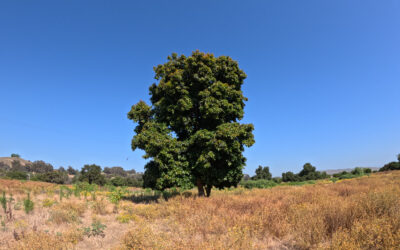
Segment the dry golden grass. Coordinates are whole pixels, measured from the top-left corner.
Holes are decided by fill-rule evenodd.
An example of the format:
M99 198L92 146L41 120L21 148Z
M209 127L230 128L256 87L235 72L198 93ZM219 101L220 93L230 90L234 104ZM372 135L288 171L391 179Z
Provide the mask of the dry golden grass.
M172 198L167 201L161 200L148 204L139 204L128 201L120 201L118 213L112 213L114 205L106 199L106 191L99 191L96 200L86 200L73 197L57 200L56 190L58 186L43 183L0 180L0 189L13 194L16 200L21 200L28 191L33 192L32 198L35 203L33 214L26 215L22 209L14 211L14 219L6 222L6 231L0 230L0 249L7 249L399 249L400 243L400 171L394 171L333 183L326 181L321 181L314 185L298 186L280 186L269 189L236 189L219 191L214 190L211 198L197 198L194 191ZM104 231L105 237L85 237L81 228L90 226L95 219L108 226ZM4 217L2 210L0 214Z

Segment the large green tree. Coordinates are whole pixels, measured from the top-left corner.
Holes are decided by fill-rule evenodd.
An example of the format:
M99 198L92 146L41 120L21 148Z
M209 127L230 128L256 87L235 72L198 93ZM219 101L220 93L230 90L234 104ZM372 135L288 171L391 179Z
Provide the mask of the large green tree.
M156 83L150 86L151 106L142 101L133 106L128 114L128 118L137 123L132 143L132 150L139 148L145 151L144 158L152 160L145 166L144 186L159 189L163 189L174 186L188 187L196 184L200 196L209 195L212 187L222 188L232 186L236 186L243 176L242 171L246 160L243 156L244 146L250 147L255 142L252 132L254 128L252 124L242 124L238 122L243 118L245 102L247 98L243 96L241 88L246 75L238 66L237 62L226 56L214 57L214 55L197 51L188 56L173 54L169 56L167 62L154 68Z
M80 172L79 181L86 182L87 182L90 184L95 183L93 184L104 185L106 182L105 178L101 173L102 170L100 166L93 164L89 165L89 164L85 165L84 165Z

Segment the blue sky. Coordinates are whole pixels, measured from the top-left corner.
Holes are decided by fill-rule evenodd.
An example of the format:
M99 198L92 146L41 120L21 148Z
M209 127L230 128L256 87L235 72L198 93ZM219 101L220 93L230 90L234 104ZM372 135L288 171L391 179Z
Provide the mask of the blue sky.
M125 117L131 106L141 99L149 101L148 88L154 81L153 66L165 62L167 56L173 52L187 55L196 50L232 56L248 76L242 89L248 98L243 122L252 122L255 127L255 145L244 152L248 160L244 172L252 174L258 165L269 166L274 176L284 171L299 171L304 163L310 162L319 169L347 168L358 166L380 166L395 159L400 150L400 1L337 0L327 1L101 1L0 1L0 157L16 153L29 160L45 160L57 167L70 165L80 169L84 164L95 163L103 166L116 166L143 171L144 160L141 151L132 152L130 145L134 124Z

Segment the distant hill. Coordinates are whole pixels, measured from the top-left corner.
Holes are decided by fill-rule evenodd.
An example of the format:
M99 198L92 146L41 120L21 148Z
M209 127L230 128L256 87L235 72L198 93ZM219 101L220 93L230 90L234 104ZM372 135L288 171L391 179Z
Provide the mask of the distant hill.
M320 171L325 171L326 173L330 175L338 173L345 171L348 172L350 172L355 169L353 168L348 168L344 169L336 169L322 170ZM375 170L379 170L379 168L375 167L359 167L362 168L369 168L373 171Z
M0 163L3 163L10 167L11 167L12 162L15 160L19 161L21 165L25 166L27 164L32 163L28 160L22 159L23 158L13 157L0 157Z

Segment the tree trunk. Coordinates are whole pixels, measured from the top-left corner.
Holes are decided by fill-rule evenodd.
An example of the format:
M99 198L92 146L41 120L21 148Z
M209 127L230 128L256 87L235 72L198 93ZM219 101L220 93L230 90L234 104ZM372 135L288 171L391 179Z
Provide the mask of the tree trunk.
M204 197L205 195L204 189L204 185L200 179L197 179L198 195L200 197Z
M206 196L209 197L210 197L212 186L210 185L206 185Z

